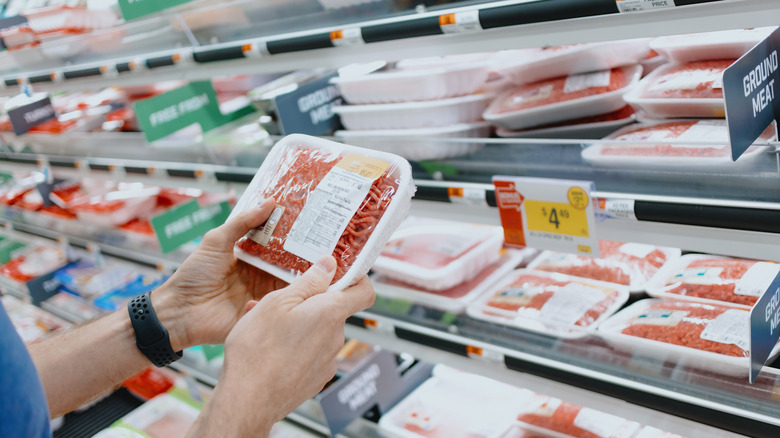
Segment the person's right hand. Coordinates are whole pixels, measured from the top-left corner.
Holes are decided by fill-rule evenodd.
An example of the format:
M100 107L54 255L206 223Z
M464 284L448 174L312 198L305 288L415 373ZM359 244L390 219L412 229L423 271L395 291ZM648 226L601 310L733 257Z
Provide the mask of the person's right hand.
M225 345L225 359L220 380L210 404L222 404L222 409L212 406L204 411L204 415L229 415L218 421L222 430L210 430L225 435L230 429L230 436L262 436L273 423L282 419L301 403L317 394L336 373L335 357L344 344L344 324L348 317L371 306L375 296L369 279L365 277L349 289L324 293L329 286L336 271L336 260L331 256L325 256L289 286L270 293L258 302L249 302L249 311L238 322L228 336ZM195 430L214 422L202 417L196 424Z

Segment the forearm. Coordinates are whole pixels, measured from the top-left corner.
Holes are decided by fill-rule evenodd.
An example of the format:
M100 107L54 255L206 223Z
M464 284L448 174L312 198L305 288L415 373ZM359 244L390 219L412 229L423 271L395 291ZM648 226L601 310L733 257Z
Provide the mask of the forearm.
M45 391L49 406L51 417L56 417L75 409L99 395L117 386L124 380L139 372L150 365L150 361L137 349L135 336L126 307L111 314L92 322L83 325L61 335L30 345L29 349ZM163 325L171 312L162 303L154 301L155 291L152 295L154 304ZM174 343L175 352L183 347ZM171 332L172 344L176 337Z

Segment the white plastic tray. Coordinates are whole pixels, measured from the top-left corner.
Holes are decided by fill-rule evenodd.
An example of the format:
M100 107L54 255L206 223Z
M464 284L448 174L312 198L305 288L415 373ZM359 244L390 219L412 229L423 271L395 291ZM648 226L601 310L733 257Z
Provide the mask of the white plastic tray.
M740 57L771 33L776 27L762 27L758 28L729 30L659 37L650 41L651 48L672 61L679 63L702 60L735 59Z
M482 113L487 106L491 97L484 94L475 94L459 97L419 102L410 102L387 104L363 105L345 105L333 107L333 112L338 114L344 126L351 130L400 129L408 129L445 126L480 121Z
M552 258L563 258L566 263L576 262L577 259L602 260L609 266L621 267L630 272L630 284L626 285L632 294L636 294L645 291L652 281L657 278L663 268L672 264L680 257L681 250L677 248L662 247L642 244L640 251L652 251L657 249L665 255L666 260L662 266L652 274L648 275L631 268L627 263L616 260L612 258L598 259L571 254L567 254L550 251L544 251L528 265L528 269L536 269L543 263L548 261ZM639 244L627 243L623 245L640 246ZM602 250L602 256L606 253ZM552 270L544 272L556 272ZM593 280L604 281L598 279Z
M372 270L378 273L425 289L441 291L455 286L476 276L485 268L499 259L504 240L503 230L499 227L474 224L467 224L451 221L413 217L409 217L390 238L387 246L376 260ZM427 251L427 259L438 254L455 258L450 262L438 268L427 268L413 262L401 260L383 255L392 250L394 242L404 245L405 241L413 241L427 237L441 237Z
M331 79L331 83L337 84L345 100L352 104L388 103L397 102L433 100L472 94L478 91L486 83L488 76L488 68L482 64L461 66L449 66L445 68L401 70L343 77L338 77Z
M583 139L596 139L601 138L628 124L635 122L637 118L636 114L632 114L627 117L599 122L574 124L535 129L528 129L516 131L499 128L496 130L496 134L501 137L508 138L560 138Z
M574 74L597 71L635 64L647 56L649 52L649 39L642 39L581 44L556 47L548 49L527 50L502 52L498 54L494 68L509 77L514 83L521 84L535 82L546 79Z
M582 157L586 162L603 167L634 168L655 168L659 169L682 168L690 170L699 169L728 168L733 169L737 166L748 164L768 151L768 147L754 146L741 155L737 162L732 162L728 136L725 120L702 120L698 121L702 126L712 125L712 132L706 132L701 136L692 137L684 140L679 138L659 139L655 140L651 137L641 138L644 134L640 135L635 139L640 143L633 143L627 137L614 143L602 142L589 146L582 151ZM670 145L683 151L706 147L719 149L723 151L721 156L639 155L602 155L602 150L609 148L651 148L657 145ZM625 136L638 129L668 123L684 123L697 122L696 120L683 120L649 121L639 124L627 126L607 136L604 140L615 139ZM760 138L764 140L770 140L774 139L773 129L768 131ZM713 138L723 139L723 145L712 144ZM705 141L708 143L693 144L692 141Z
M640 315L651 305L665 301L673 302L673 300L647 299L638 301L624 309L602 323L598 328L598 333L602 338L616 349L631 353L640 353L647 356L664 357L668 360L675 361L680 365L684 365L716 373L737 376L747 376L750 368L750 361L748 357L736 357L663 342L620 333L622 328L635 317ZM748 311L730 306L718 305L718 307L727 307L737 311L744 312L746 318L750 318ZM776 357L780 351L776 345L769 358Z
M380 274L372 276L372 281L377 295L392 298L400 298L424 305L447 312L460 313L464 310L465 306L511 271L515 269L534 254L536 250L526 248L521 250L507 249L498 260L485 268L473 279L449 289L434 291L400 283Z
M384 161L391 164L390 171L399 181L397 190L380 220L354 261L342 278L330 286L329 290L342 290L355 282L367 273L393 232L407 214L415 188L411 176L411 167L406 160L391 154L358 148L306 135L294 134L282 138L273 148L231 213L232 217L257 205L259 197L277 170L276 166L288 149L300 146L320 150L326 153L337 155L352 153ZM245 252L236 245L235 252L237 257L287 282L293 282L300 274L269 263Z
M499 95L483 114L484 119L506 129L515 130L584 117L607 113L618 110L624 106L623 95L640 80L642 68L638 65L623 67L627 80L627 85L622 89L566 101L557 102L541 106L509 112L497 113L496 110L504 99L508 98L514 93L511 89Z
M619 309L629 298L628 288L621 285L576 277L555 273L525 269L520 269L511 273L501 282L494 287L488 289L470 305L466 308L468 316L477 319L518 328L551 336L555 336L566 339L573 339L580 338L592 333L599 324ZM513 311L488 306L487 302L499 291L503 290L513 283L518 276L529 274L588 285L593 287L611 290L617 292L617 298L594 322L587 326L565 326L540 319L538 310L533 317Z
M625 102L642 111L649 117L658 118L695 117L706 118L725 118L724 98L672 98L642 97L645 91L669 71L676 68L679 64L665 64L655 70L643 79L634 87L623 96Z
M420 160L441 159L470 154L479 150L484 147L484 143L479 141L469 142L453 142L439 141L438 139L454 138L458 139L467 138L488 138L491 130L491 124L486 122L473 122L442 127L414 129L372 130L351 131L347 130L336 131L334 135L346 143L379 151L393 153L410 160Z
M726 305L750 310L753 306L724 301L697 297L666 292L668 290L676 286L679 282L667 285L667 280L673 276L686 270L691 263L698 260L715 259L731 260L733 258L712 255L700 254L686 254L673 262L664 266L658 273L647 285L647 292L650 296L675 300L697 302L719 305ZM767 287L774 277L774 275L766 280Z

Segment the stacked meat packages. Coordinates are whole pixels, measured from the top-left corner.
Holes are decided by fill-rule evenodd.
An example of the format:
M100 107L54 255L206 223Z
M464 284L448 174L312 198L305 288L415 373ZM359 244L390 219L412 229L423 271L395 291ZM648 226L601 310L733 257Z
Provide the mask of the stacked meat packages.
M482 121L482 113L491 98L491 94L485 92L489 76L489 55L468 55L401 62L396 65L395 69L360 75L343 73L332 81L339 87L342 96L350 104L334 108L347 130L339 131L335 135L350 144L391 152L412 160L439 159L472 153L485 145L478 142L445 142L436 139L486 137L491 133L490 124Z

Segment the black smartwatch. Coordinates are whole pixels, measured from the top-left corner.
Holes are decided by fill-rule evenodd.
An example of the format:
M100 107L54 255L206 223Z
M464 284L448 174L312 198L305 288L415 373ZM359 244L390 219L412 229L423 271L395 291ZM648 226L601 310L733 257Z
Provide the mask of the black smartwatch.
M148 292L131 300L128 304L128 310L130 318L136 337L136 347L157 367L163 367L182 358L182 351L174 352L170 342L168 331L159 321L153 308L150 297L150 292Z

